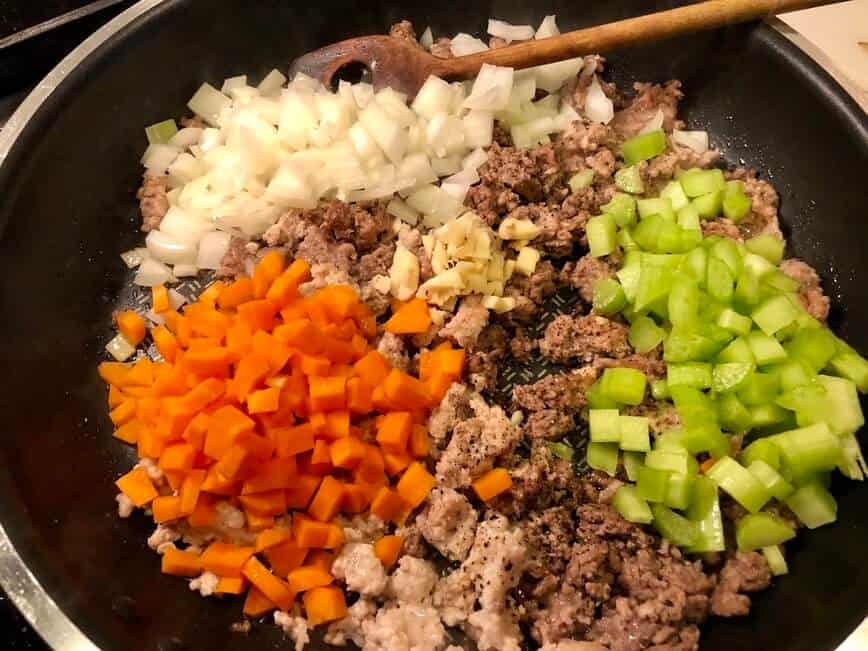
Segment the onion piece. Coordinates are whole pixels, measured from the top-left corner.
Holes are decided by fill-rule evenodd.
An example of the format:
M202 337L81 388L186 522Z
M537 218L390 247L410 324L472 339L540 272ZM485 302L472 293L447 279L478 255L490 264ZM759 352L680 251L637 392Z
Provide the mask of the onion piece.
M430 51L434 41L433 37L433 33L429 25L424 31L419 39L419 44L425 49Z
M231 106L232 100L224 94L218 91L208 83L203 83L187 104L188 108L201 117L207 122L215 126L219 126L219 117L223 111Z
M177 278L188 277L194 277L198 275L199 269L195 265L189 264L179 264L173 266L173 273Z
M149 258L142 262L136 275L133 280L134 284L147 287L152 287L174 282L176 280L171 271L167 266L156 260Z
M217 269L229 248L232 237L229 233L218 231L214 231L206 234L201 238L196 259L196 266L201 269Z
M442 184L455 184L471 186L480 181L480 177L475 168L471 168L465 167L460 171L442 180Z
M120 256L128 268L132 269L139 266L149 255L147 248L143 247L139 247L122 253L121 252Z
M507 107L513 84L514 69L496 66L488 64L483 64L473 85L471 93L465 100L463 104L464 108L491 111L501 110Z
M406 150L407 142L406 134L377 103L371 102L359 115L359 119L370 134L392 162L396 164L400 162Z
M168 294L170 305L174 310L179 310L181 306L182 306L188 302L187 298L182 295L181 293L174 289L169 289Z
M586 117L592 121L607 124L614 118L614 109L612 100L607 97L603 91L595 74L586 93L584 111Z
M287 82L287 78L278 69L273 69L265 76L257 87L260 94L267 97L278 95L283 85Z
M164 174L180 153L180 149L171 145L165 144L151 144L145 151L141 159L142 165L150 172L157 174Z
M687 131L674 129L672 135L672 141L681 146L687 147L700 154L706 152L709 148L709 140L707 131L699 130Z
M123 362L130 358L135 353L136 349L120 334L118 334L106 344L105 349L117 362Z
M170 139L168 144L183 150L199 143L203 133L203 129L195 127L185 127L176 132L176 134Z
M513 25L507 22L494 19L489 19L487 29L487 33L492 36L502 38L508 42L534 39L535 30L529 25Z
M160 230L152 230L146 238L146 244L150 255L152 259L166 264L175 264L192 263L196 257L196 250L195 246L175 239ZM144 264L140 266L140 271L144 266Z
M411 106L412 110L421 116L430 119L439 113L444 113L449 111L451 107L453 96L453 88L449 83L431 74L425 81L416 96Z
M458 33L450 42L450 48L453 55L457 57L474 54L485 51L489 49L488 45L481 40L466 33Z
M662 129L664 121L664 115L662 109L658 107L658 108L654 115L641 129L637 134L643 134Z
M239 76L231 77L225 79L220 90L221 93L228 95L234 90L238 88L242 88L247 86L247 75L241 75Z
M470 186L464 184L443 182L440 187L446 193L459 202L463 204Z
M560 31L556 23L556 15L547 15L542 21L534 36L535 39L541 39L559 35Z
M398 197L394 197L388 204L386 208L386 212L411 226L415 226L418 222L420 215L418 211L408 205Z
M483 148L477 148L472 152L462 161L462 169L471 169L476 170L488 161L488 154Z
M464 130L464 143L467 147L471 147L477 149L491 146L493 138L494 117L491 111L470 110L467 114L462 117L462 121Z
M584 61L583 57L577 57L559 62L538 66L520 71L516 73L517 78L523 78L527 76L533 77L536 81L536 87L550 93L556 93L566 81L573 77L577 76L584 65Z

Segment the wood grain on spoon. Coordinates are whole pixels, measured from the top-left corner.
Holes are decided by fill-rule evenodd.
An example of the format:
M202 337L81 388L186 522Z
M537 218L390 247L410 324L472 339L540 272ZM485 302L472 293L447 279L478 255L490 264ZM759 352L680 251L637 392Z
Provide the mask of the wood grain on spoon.
M520 69L593 53L599 53L738 23L760 19L776 14L841 1L837 0L708 0L683 7L566 33L554 37L523 42L466 56L445 59L436 57L407 40L383 35L354 38L319 49L295 60L290 68L290 74L302 72L321 81L328 87L337 71L350 64L362 64L370 70L375 88L390 87L413 97L430 74L452 80L474 77L484 63Z

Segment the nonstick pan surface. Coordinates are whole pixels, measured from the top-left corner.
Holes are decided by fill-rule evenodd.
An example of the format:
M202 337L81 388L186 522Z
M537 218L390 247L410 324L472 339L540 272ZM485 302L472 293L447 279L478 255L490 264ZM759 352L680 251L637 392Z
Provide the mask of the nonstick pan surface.
M185 112L185 103L200 83L248 72L255 79L306 51L349 36L383 32L401 17L441 35L480 30L490 15L514 22L538 22L544 14L556 12L561 29L583 27L670 6L675 3L628 0L589 2L507 0L453 3L322 0L306 4L281 0L144 0L110 24L64 62L22 107L0 139L0 485L0 580L35 626L56 649L265 649L288 645L274 625L257 626L245 639L228 631L241 612L237 602L200 599L178 579L159 575L157 559L144 543L150 530L144 518L116 518L113 480L131 465L131 451L111 438L104 390L95 371L109 333L110 313L130 276L117 254L141 243L135 194L142 172L137 162L145 145L143 126ZM682 111L690 125L708 129L730 163L754 166L781 192L783 220L792 252L817 267L834 302L832 326L862 352L868 352L866 177L868 166L868 119L830 77L769 27L753 25L710 33L609 56L609 74L618 81L682 79L687 97ZM802 535L788 549L791 573L757 598L749 618L715 621L704 630L703 649L780 649L812 651L835 648L868 613L868 520L865 515L868 487L854 481L834 485L840 503L838 524Z

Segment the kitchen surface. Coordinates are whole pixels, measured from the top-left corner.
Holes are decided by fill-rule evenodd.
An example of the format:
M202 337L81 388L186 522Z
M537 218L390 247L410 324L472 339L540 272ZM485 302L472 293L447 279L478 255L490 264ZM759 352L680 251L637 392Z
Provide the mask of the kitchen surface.
M0 126L4 123L35 84L64 56L94 30L133 3L129 0L103 0L97 3L80 0L0 0ZM868 112L868 0L854 0L832 6L796 12L773 21L776 27L829 71ZM41 650L47 648L16 610L4 593L0 590L0 630L4 649L19 651ZM89 5L97 5L97 12L20 42L14 42L22 31ZM850 651L868 648L868 626L864 625L841 648Z

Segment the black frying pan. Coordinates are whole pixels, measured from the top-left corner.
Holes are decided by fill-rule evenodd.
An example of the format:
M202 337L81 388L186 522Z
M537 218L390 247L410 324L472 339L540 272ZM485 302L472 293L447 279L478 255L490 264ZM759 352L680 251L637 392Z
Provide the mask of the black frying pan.
M117 254L141 242L134 194L141 172L137 162L145 144L143 126L182 113L186 102L200 83L247 72L255 79L306 51L343 38L385 31L392 22L406 17L440 35L479 30L490 15L516 22L536 22L546 13L557 13L562 28L580 28L672 5L636 0L579 3L563 0L460 3L318 0L314 3L230 0L143 0L97 36L96 50L48 83L59 86L42 101L27 102L0 144L0 231L0 431L0 523L0 579L38 629L57 648L84 649L82 633L101 649L262 649L288 644L273 625L258 626L245 640L227 631L240 612L239 602L204 600L187 590L183 581L159 575L157 558L144 544L150 528L143 517L120 521L114 514L114 478L131 465L131 451L111 438L103 388L94 370L109 333L110 312L129 275ZM782 211L792 251L819 269L835 304L832 325L860 350L868 351L868 306L863 275L868 269L868 223L865 219L868 119L831 78L770 28L753 26L724 30L610 56L610 72L618 81L682 79L687 96L683 112L691 124L707 128L732 164L742 160L770 177L782 195ZM713 621L704 633L704 649L781 649L812 651L835 648L868 613L868 521L864 516L868 487L851 481L834 486L840 499L839 524L803 535L787 548L792 573L757 599L750 618ZM30 117L18 134L19 120Z

